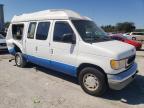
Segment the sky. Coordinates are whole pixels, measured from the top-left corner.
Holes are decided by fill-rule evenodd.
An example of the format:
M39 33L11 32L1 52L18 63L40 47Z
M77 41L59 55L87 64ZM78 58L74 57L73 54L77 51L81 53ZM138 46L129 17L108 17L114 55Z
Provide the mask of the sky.
M137 28L143 28L144 30L144 0L0 0L0 4L4 4L5 21L10 21L13 16L15 15L19 15L24 13L28 13L50 9L70 9L75 11L79 13L84 16L87 16L94 20L99 26L106 25L110 25L108 24L114 25L119 22L123 22L127 21L130 22L134 22Z

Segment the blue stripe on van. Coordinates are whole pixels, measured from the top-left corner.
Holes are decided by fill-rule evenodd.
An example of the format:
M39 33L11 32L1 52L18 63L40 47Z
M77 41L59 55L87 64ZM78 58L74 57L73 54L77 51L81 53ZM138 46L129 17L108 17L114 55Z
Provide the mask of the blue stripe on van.
M26 55L28 60L29 61L35 64L45 67L45 68L49 68L63 73L68 74L72 76L76 76L77 74L76 75L77 68L74 66L73 66L66 64L54 61L49 60L36 57L28 55Z
M10 48L12 49L8 49L8 50L10 54L15 55L16 52L14 48Z
M43 67L52 69L63 73L68 74L72 76L76 76L77 74L76 75L77 67L62 63L58 62L45 59L36 57L29 55L24 54L24 56L28 61L38 65L43 66ZM14 48L10 49L9 48L9 53L13 55L15 55L15 53L16 53Z

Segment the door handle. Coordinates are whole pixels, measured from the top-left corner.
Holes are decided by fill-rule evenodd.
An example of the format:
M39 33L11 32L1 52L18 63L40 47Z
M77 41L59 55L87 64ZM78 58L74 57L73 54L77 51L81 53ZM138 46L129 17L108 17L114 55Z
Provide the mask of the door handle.
M51 49L51 54L53 54L53 49Z
M38 49L37 45L35 48L36 52Z

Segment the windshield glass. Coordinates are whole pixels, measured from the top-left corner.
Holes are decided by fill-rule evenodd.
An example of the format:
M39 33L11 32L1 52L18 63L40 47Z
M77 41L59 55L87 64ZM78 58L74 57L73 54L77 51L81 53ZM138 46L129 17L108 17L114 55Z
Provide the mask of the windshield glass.
M86 42L91 43L103 41L107 41L110 40L110 37L108 36L107 35L101 28L97 27L95 23L93 21L83 20L72 20L72 22L80 35L82 39Z
M4 38L0 33L0 39L4 39Z

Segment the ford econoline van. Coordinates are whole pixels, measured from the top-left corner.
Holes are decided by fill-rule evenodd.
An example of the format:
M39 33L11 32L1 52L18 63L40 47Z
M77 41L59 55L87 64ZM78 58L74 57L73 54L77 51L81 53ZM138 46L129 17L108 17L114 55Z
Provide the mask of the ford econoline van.
M79 83L84 91L89 94L99 96L101 95L109 88L116 90L120 90L130 83L134 79L137 72L137 65L135 62L135 58L136 52L134 47L128 44L118 41L110 39L105 32L96 25L90 18L82 16L77 13L70 10L45 10L47 11L34 12L36 13L23 14L19 16L14 16L12 20L8 30L6 39L8 47L9 53L15 56L15 62L18 67L25 67L28 62L36 64L43 67L52 69L78 78Z

